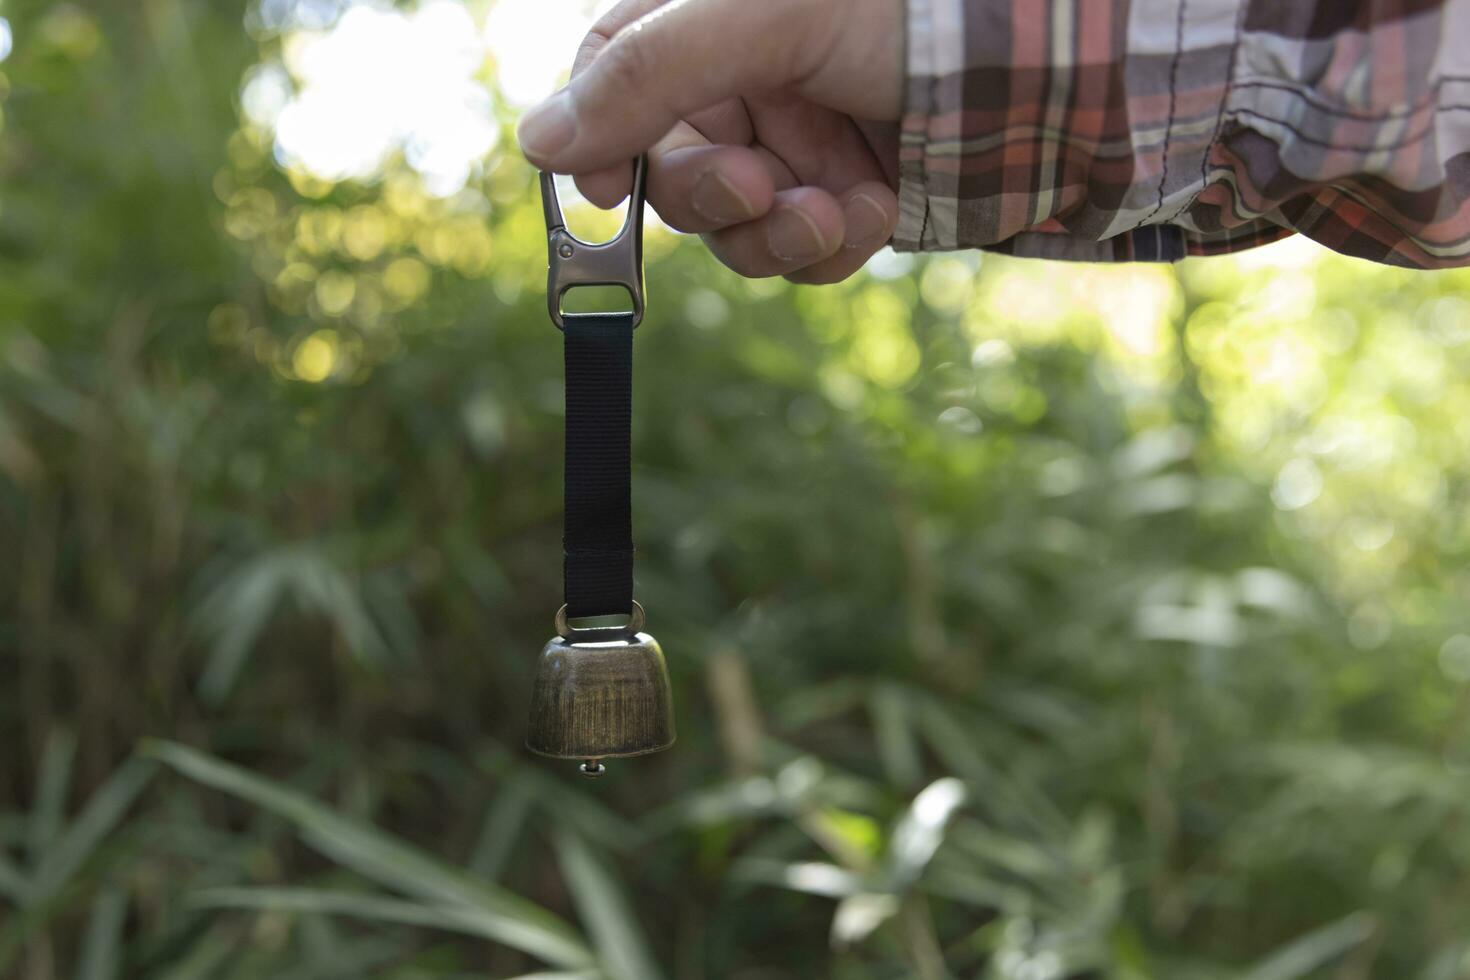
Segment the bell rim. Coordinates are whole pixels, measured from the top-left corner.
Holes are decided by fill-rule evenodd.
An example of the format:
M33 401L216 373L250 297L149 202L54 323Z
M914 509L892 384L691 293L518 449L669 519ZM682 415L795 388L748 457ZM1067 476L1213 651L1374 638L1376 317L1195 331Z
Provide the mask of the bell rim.
M592 754L588 753L569 754L542 750L535 747L528 740L523 743L525 748L530 752L544 758L550 758L570 760L585 759L610 759L631 758L655 754L670 748L677 742L677 735L670 737L666 743L657 746L627 751Z

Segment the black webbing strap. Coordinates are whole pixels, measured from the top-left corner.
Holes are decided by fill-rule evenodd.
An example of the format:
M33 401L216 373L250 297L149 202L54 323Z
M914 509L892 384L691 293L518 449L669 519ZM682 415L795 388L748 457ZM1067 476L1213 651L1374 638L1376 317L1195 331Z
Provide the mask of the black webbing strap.
M632 609L634 552L631 529L631 459L632 342L636 318L630 313L565 315L565 458L564 591L568 618L630 614Z

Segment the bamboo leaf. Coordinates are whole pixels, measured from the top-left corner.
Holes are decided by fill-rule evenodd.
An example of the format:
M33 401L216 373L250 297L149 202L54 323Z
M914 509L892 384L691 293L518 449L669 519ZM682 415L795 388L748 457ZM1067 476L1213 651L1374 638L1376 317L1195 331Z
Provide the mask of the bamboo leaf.
M764 858L741 859L731 868L731 880L773 885L804 893L839 899L852 896L863 889L863 877L851 871L828 862L806 862L790 863Z
M919 782L922 774L922 765L918 741L911 721L910 706L902 689L894 684L880 684L874 688L869 700L869 710L872 718L875 738L885 773L895 786L910 789Z
M76 735L68 729L58 728L48 734L41 760L34 804L27 824L27 847L32 865L40 862L63 822L67 795L76 747Z
M491 803L485 816L480 836L469 862L469 869L480 878L494 882L500 877L510 856L515 849L533 802L529 784L523 779L510 780Z
M831 928L831 940L834 947L840 949L862 941L883 923L898 913L901 904L898 897L889 893L862 892L842 899L835 910Z
M26 903L31 887L30 883L11 860L0 852L0 895L9 899L19 906Z
M32 905L39 905L56 894L97 847L114 829L153 776L156 766L149 760L134 758L124 763L92 796L74 821L54 840L36 869L30 898Z
M457 904L434 904L414 902L372 894L299 888L269 888L223 887L199 890L190 896L190 905L201 908L225 908L299 914L339 916L408 925L460 933L499 942L499 930L487 927L485 918Z
M379 665L387 660L389 648L368 614L359 592L345 574L325 556L308 547L299 545L276 549L246 561L219 583L202 601L192 615L193 629L212 640L212 651L199 687L201 697L211 704L220 704L229 694L255 642L286 598L293 598L303 606L331 619L349 649L364 662Z
M1264 960L1243 976L1242 980L1297 980L1310 974L1368 939L1378 926L1374 917L1366 912L1356 912L1293 941Z
M111 980L118 975L123 927L128 905L128 895L120 888L110 887L102 891L94 902L75 973L76 980Z
M348 819L308 796L182 745L151 740L144 751L188 777L273 812L291 822L307 844L329 858L385 886L412 896L459 908L461 914L473 918L482 935L560 966L582 969L594 962L590 951L570 927L548 911L503 889L482 883L377 830Z
M230 931L216 927L203 934L182 956L172 962L163 974L158 976L156 980L208 980L216 975L220 967L227 961L238 955L241 940L239 936Z
M657 980L661 974L647 946L647 942L627 899L615 881L611 872L582 838L561 827L556 833L554 839L559 861L582 918L591 932L605 969L614 980Z
M918 879L942 842L950 820L967 798L965 783L953 777L946 777L932 783L919 793L899 821L891 838L886 872L893 891L901 891Z

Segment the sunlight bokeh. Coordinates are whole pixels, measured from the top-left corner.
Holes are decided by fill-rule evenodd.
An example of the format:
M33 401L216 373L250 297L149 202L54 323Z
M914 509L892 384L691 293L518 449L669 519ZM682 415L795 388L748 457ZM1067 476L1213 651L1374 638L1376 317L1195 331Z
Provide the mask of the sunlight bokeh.
M338 0L263 3L254 16L256 31L280 37L280 57L264 62L249 73L241 94L243 112L252 123L274 134L275 159L284 167L299 169L328 182L377 178L393 155L401 153L431 193L445 198L461 190L497 145L503 120L496 115L492 88L513 107L523 108L550 93L565 77L572 56L600 4L579 0L503 0L487 10L455 0L432 0L404 10L387 4Z
M578 46L599 11L613 5L609 0L495 0L485 21L484 40L494 59L496 79L501 96L511 105L522 109L549 95L563 80Z
M489 91L477 77L487 54L473 19L463 4L449 0L436 0L409 11L353 5L325 30L298 29L284 36L281 63L262 66L248 80L242 98L244 109L255 124L274 129L277 160L285 166L298 166L325 180L366 179L377 175L392 154L401 152L431 192L444 197L459 191L498 141L499 132Z

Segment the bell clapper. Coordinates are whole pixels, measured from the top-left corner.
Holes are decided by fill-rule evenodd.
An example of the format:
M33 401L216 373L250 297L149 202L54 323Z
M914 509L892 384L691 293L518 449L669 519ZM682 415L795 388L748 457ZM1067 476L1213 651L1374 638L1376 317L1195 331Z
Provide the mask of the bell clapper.
M587 759L579 765L578 770L581 774L589 778L596 778L600 777L606 773L606 767L597 759Z

